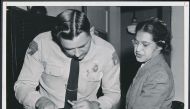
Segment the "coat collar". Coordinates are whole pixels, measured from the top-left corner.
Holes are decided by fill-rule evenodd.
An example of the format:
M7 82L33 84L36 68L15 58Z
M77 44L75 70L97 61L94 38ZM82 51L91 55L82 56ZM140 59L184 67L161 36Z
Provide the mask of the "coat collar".
M138 72L141 72L146 70L152 68L152 66L154 66L156 64L160 63L165 62L165 60L163 54L158 54L158 55L154 57L145 63L144 64L143 66L139 68Z

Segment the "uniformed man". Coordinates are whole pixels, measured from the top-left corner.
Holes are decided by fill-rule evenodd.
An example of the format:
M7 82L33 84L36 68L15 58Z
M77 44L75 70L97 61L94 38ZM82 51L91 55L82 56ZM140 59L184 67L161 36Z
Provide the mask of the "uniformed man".
M62 12L56 17L59 22L52 31L42 33L33 39L28 48L25 57L24 63L18 79L15 84L14 88L16 97L21 104L23 104L26 109L57 109L59 108L70 109L65 106L66 102L71 105L73 109L110 109L116 104L117 104L120 98L120 83L119 79L120 67L119 60L115 50L111 44L93 34L90 30L90 23L85 14L76 10L70 9ZM70 77L70 65L72 59L79 61L79 66L78 87L76 88L77 94L77 100L70 100L66 101L66 92L71 90L66 88ZM102 87L103 96L97 98L96 95L100 86ZM37 86L39 86L39 90L35 90Z

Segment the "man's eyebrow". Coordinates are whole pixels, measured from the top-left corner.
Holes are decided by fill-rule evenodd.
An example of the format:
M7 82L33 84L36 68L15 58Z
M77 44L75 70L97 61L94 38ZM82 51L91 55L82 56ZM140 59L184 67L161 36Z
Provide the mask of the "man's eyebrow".
M78 47L75 48L81 48L87 45L89 41L88 42ZM76 49L74 48L67 48L63 47L64 49L69 50Z
M81 48L87 45L88 43L87 41L87 43L78 47L79 48Z
M73 48L67 48L63 47L64 49L68 50L75 49Z
M90 39L87 41L88 42L78 47L79 48L81 48L85 46L89 43Z

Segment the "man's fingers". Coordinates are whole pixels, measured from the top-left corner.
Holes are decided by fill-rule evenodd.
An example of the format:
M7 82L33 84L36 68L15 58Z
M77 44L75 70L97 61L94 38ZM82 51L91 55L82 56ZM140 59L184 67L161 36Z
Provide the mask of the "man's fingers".
M69 100L67 102L71 105L73 106L75 104L73 100L73 102Z
M78 103L83 101L87 101L87 99L81 98L81 99L76 100L78 101L71 101L74 103Z
M76 109L83 109L84 105L83 103L79 103L79 104L72 105L74 106L71 108Z
M72 108L75 109L87 109L84 107L89 107L90 103L90 102L86 100L81 100L83 101L75 101L75 103Z

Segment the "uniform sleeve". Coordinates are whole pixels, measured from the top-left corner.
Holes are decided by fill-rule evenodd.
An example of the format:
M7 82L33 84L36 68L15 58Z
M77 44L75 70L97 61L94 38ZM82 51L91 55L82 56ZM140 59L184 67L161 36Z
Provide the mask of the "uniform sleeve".
M169 78L166 72L164 71L156 71L158 72L153 72L153 75L150 76L144 84L140 95L139 98L138 96L134 104L133 105L133 109L160 109L161 105L163 104L164 100L167 96L169 92Z
M42 73L44 69L43 70L43 66L41 62L41 43L38 39L34 39L29 45L29 46L26 52L24 61L23 66L20 73L18 78L14 86L15 94L16 97L19 102L19 103L23 104L25 108L30 109L35 109L35 104L36 102L41 96L37 90L36 92L36 88L39 84L39 80Z
M100 104L101 109L110 109L114 106L118 104L120 99L120 83L119 79L120 71L120 66L119 59L116 52L110 53L111 56L107 55L107 60L105 64L104 69L102 81L102 90L104 95L99 98L98 97L98 101Z

